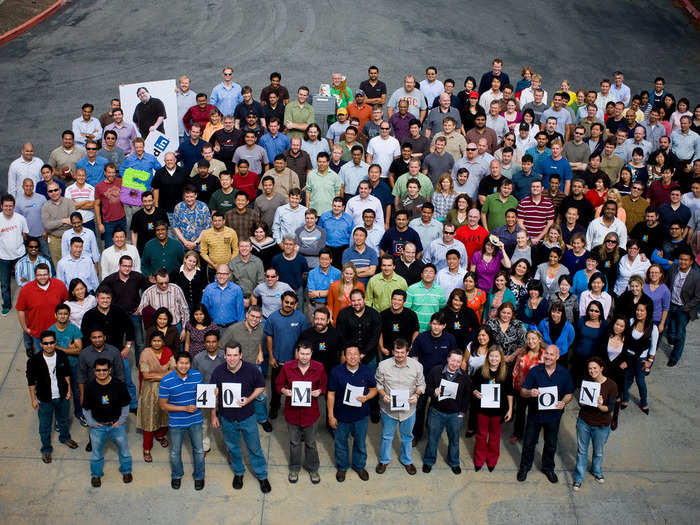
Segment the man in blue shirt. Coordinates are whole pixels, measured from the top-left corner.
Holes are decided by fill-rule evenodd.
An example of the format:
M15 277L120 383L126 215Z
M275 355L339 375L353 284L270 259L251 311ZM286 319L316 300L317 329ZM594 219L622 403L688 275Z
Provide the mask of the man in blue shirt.
M92 141L86 141L86 156L79 160L76 164L76 169L84 169L86 173L86 180L88 184L94 187L104 179L104 166L108 163L108 159L102 156L98 156L97 153L98 147L96 142Z
M87 287L88 292L93 292L97 289L99 282L93 261L83 253L83 239L76 236L71 238L69 253L60 259L57 265L56 273L56 277L63 281L67 288L74 278L81 278Z
M542 471L551 483L555 483L559 480L554 470L555 466L554 457L556 452L559 428L565 406L571 401L574 388L573 381L567 369L555 363L559 356L559 349L554 345L549 345L543 352L542 357L543 363L532 368L528 373L521 388L520 395L529 401L528 414L521 458L519 469L517 475L517 480L521 482L525 481L533 463L535 448L537 444L540 430L544 429L544 444L542 458ZM556 394L550 394L539 390L548 387L556 387Z
M280 281L289 285L296 293L298 297L303 297L303 289L305 276L309 271L309 267L306 258L302 255L298 253L297 248L296 236L292 234L287 234L283 236L282 247L282 253L274 256L271 261L270 267L275 269L278 273ZM300 310L302 305L299 305Z
M271 489L267 476L267 464L262 451L253 405L255 400L265 391L265 379L255 365L243 360L240 343L232 342L225 349L225 364L220 365L212 372L211 381L217 388L217 407L211 410L211 421L214 428L221 427L225 443L231 459L231 464L234 470L233 488L239 490L243 488L243 476L245 472L240 445L240 437L245 442L252 469L263 493L269 493ZM224 393L223 384L240 384L240 399L228 399L228 390ZM236 404L231 405L229 401Z
M419 361L423 366L423 371L430 371L436 366L441 366L445 365L449 351L457 347L456 339L452 334L446 331L446 320L443 314L437 312L431 315L430 324L430 329L419 334L414 341L409 355ZM422 437L425 424L425 414L430 393L426 392L419 396L416 409L416 419L413 430L414 443L419 442Z
M348 247L354 223L352 216L344 211L345 207L344 201L342 197L335 197L332 202L332 208L321 215L318 222L318 226L326 230L326 246L330 249L332 258L338 266L342 258L342 253Z
M367 231L364 227L356 227L353 233L353 245L344 251L342 257L342 264L349 262L353 263L356 269L359 280L366 286L369 280L376 272L378 261L377 253L371 248L366 245Z
M258 144L266 150L268 159L275 159L277 155L281 154L290 148L290 140L285 134L280 133L281 121L278 117L272 117L268 123L268 132L263 135L258 141Z
M308 273L307 283L309 304L312 309L318 306L327 305L327 297L329 288L332 283L340 279L342 273L336 268L331 266L332 258L330 249L324 247L319 253L319 265Z
M236 107L243 99L241 93L242 89L241 86L233 81L233 68L229 67L225 67L222 71L223 81L214 87L211 93L209 103L215 105L221 112L225 116L233 115Z
M201 129L201 125L197 123L193 123L191 127L189 140L185 140L182 144L179 145L177 152L178 159L185 173L189 174L196 163L203 158L202 151L204 145L209 143L201 139L202 130Z
M275 381L281 370L283 364L294 359L294 350L300 335L311 326L304 314L297 310L298 297L294 292L287 291L282 294L281 300L282 304L281 309L271 314L265 323L264 332L271 371L271 382L272 388L269 418L273 419L277 418L281 402L281 396L274 387Z
M362 481L367 481L369 476L365 468L367 459L366 446L366 439L370 409L368 401L376 396L377 392L374 374L369 366L361 363L360 352L358 346L347 346L344 351L345 363L335 366L331 371L328 384L327 405L329 424L334 431L335 448L336 480L341 483L345 480L346 472L351 465ZM351 434L353 438L352 462L350 462L348 442Z
M555 140L550 144L551 152L551 156L541 159L540 164L543 184L545 188L549 188L549 179L551 175L555 173L559 175L561 181L564 185L564 193L568 194L571 186L572 172L569 162L562 155L563 146L559 140Z
M201 410L196 406L197 400L197 385L202 383L202 376L199 371L191 369L191 356L185 352L180 352L175 355L176 362L174 371L168 374L161 380L159 388L159 401L161 410L167 411L170 430L170 447L171 487L179 490L184 473L181 452L184 435L189 435L193 453L194 463L194 490L200 490L204 489L205 466L202 427L203 420Z
M206 286L202 296L202 303L207 309L212 319L221 329L243 320L245 316L244 309L244 299L242 290L240 286L230 281L230 270L227 264L219 264L216 269L216 281Z

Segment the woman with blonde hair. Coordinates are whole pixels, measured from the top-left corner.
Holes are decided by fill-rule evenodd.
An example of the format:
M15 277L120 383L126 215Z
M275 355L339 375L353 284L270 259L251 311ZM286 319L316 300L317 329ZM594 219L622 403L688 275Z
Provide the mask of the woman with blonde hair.
M454 182L450 174L446 172L441 175L438 179L435 190L430 201L434 204L434 218L440 221L445 221L451 208L453 207L457 195L454 189Z
M364 284L358 280L357 271L355 265L351 262L347 262L342 266L341 273L341 278L330 285L327 298L327 306L331 314L333 325L335 325L339 311L350 305L350 294L355 289L365 290Z
M542 353L546 346L543 337L539 331L532 329L527 331L525 338L525 350L523 354L518 356L512 374L512 381L513 391L516 397L515 406L515 415L513 431L509 442L514 443L523 437L524 433L528 403L524 398L520 397L519 392L527 375L531 368L542 362Z
M202 135L202 139L208 143L213 134L218 130L223 128L223 116L218 108L213 108L210 112L210 117L203 131Z
M512 379L508 373L502 349L499 345L493 345L489 349L484 363L479 371L472 378L474 397L482 401L477 406L477 428L474 453L474 470L479 471L485 462L489 471L493 471L497 463L500 453L500 442L502 422L508 422L512 417L513 401ZM495 408L484 407L484 397L493 395L491 389L486 390L483 385L500 385L500 391L498 395L499 406Z

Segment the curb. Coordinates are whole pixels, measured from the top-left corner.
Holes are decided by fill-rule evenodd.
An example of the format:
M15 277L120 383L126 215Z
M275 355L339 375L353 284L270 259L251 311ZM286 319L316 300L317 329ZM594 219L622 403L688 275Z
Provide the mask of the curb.
M679 0L682 7L694 18L696 22L700 22L700 11L694 6L690 0Z
M42 12L20 25L1 35L0 36L0 46L1 46L13 40L19 36L37 25L53 15L62 7L71 0L58 0Z

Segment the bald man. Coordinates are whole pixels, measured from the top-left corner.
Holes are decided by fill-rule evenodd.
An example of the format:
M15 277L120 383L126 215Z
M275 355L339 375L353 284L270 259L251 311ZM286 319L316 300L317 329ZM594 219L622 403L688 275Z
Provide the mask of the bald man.
M34 145L30 142L25 142L21 149L21 155L10 164L8 171L8 193L17 199L23 192L22 186L24 179L31 178L35 184L41 180L41 169L43 162L40 158L35 156Z

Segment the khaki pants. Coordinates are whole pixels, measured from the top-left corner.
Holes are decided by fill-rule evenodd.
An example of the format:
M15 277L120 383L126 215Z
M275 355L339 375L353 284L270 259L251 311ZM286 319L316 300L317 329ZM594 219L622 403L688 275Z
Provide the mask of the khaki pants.
M48 239L49 249L54 268L56 268L58 263L62 256L61 237L56 236L49 234Z

